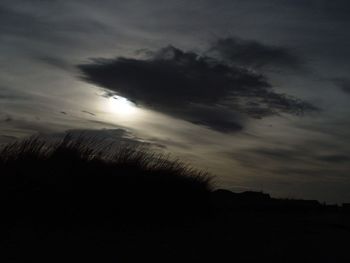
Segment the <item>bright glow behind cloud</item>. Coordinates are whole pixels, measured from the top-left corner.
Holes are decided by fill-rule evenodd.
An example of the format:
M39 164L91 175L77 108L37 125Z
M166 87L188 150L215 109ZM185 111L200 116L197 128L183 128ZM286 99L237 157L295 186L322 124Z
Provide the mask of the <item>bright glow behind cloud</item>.
M114 96L108 99L108 110L113 113L118 115L121 117L131 117L131 116L136 114L137 109L135 105L135 104L123 97L118 96Z

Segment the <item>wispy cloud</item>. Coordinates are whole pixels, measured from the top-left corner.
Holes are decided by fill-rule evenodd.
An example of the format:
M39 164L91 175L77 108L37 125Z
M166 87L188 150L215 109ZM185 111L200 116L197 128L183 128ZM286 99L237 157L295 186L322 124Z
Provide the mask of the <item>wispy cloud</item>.
M221 38L214 42L209 50L209 53L213 53L213 55L229 63L240 66L244 66L254 68L256 69L267 68L287 69L300 70L304 68L304 63L302 59L289 49L285 47L279 46L267 45L255 40L247 40L235 37L228 37L226 38Z

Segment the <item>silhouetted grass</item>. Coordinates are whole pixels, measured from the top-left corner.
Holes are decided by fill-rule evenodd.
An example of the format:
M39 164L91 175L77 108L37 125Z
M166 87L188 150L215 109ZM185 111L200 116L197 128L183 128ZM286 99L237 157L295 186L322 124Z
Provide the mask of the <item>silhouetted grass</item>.
M350 262L346 247L350 227L348 217L328 210L316 201L274 199L262 192L233 193L227 190L213 190L210 176L178 161L137 146L119 145L109 145L95 137L66 135L61 141L50 141L36 137L6 145L0 151L0 249L0 262L202 262L260 262L305 262Z
M81 136L75 137L68 133L62 140L53 142L34 137L4 146L0 152L0 197L2 202L6 204L9 211L18 217L25 216L55 220L59 218L72 222L76 220L85 222L126 219L131 220L154 220L158 221L182 218L190 218L205 209L208 195L211 191L211 177L206 173L194 169L178 160L172 160L168 157L148 150L142 147L123 145L116 146L104 144L102 140L92 137Z

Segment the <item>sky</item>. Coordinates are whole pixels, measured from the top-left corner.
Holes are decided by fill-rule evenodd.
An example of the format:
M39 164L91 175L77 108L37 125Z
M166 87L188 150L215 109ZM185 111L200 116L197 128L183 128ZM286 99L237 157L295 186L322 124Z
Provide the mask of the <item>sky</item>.
M36 134L56 136L67 131L78 132L84 131L117 142L139 143L214 174L215 186L235 191L265 191L276 197L314 199L331 203L350 202L350 75L350 34L346 32L350 25L350 2L345 0L216 0L182 0L172 1L150 0L106 1L80 0L59 1L29 0L1 0L0 8L0 144Z

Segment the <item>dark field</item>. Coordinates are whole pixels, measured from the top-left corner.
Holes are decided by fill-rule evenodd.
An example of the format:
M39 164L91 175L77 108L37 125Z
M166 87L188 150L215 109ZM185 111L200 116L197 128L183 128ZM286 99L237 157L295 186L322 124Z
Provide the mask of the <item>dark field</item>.
M193 169L182 163L137 147L120 146L112 148L93 138L66 136L62 141L49 143L36 138L4 146L0 152L1 248L0 262L150 262L154 261L171 262L350 262L350 213L346 207L323 205L316 201L274 199L267 194L251 192L237 194L224 190L217 190L213 187L210 175Z

